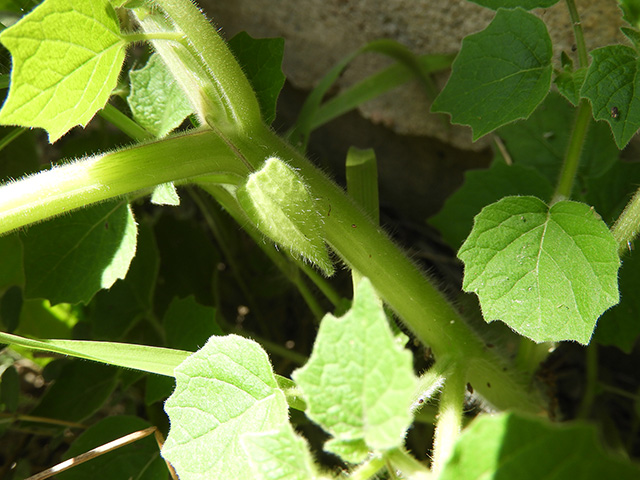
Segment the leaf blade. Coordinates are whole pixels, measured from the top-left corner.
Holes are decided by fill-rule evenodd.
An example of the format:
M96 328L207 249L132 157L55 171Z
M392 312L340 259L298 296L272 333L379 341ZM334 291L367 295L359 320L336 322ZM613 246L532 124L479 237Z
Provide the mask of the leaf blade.
M551 83L552 69L551 60L552 54L551 41L545 25L539 18L519 8L514 10L500 9L491 23L481 32L465 37L461 50L453 64L451 77L443 90L433 103L432 111L451 113L453 123L472 126L474 141L501 126L521 118L527 118L548 93Z
M48 131L50 143L54 142L76 125L86 125L98 110L104 106L117 82L118 76L124 60L124 42L120 34L118 18L108 0L81 2L70 0L47 0L18 22L0 34L0 42L12 53L13 63L9 95L0 113L0 123L43 128Z
M463 290L478 294L486 322L501 319L519 333L537 342L571 340L585 344L589 342L598 317L606 310L618 302L617 272L620 265L616 242L606 226L587 205L567 201L555 203L551 208L535 197L508 197L485 208L476 218L472 232L459 251L458 256L465 264Z

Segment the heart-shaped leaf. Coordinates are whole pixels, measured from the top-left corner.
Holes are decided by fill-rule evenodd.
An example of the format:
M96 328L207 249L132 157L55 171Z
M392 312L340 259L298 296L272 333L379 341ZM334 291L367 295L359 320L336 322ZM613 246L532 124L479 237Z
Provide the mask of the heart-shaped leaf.
M640 127L640 61L637 53L633 48L623 45L615 45L600 48L590 52L593 60L589 68L582 88L581 95L589 99L592 105L593 115L596 120L604 120L609 123L617 144L620 149L624 148Z
M453 123L472 126L474 141L501 126L521 118L527 118L548 93L550 86L552 71L551 59L552 55L551 41L544 22L536 16L521 9L509 10L500 9L491 23L481 32L465 37L461 50L453 64L451 76L446 86L433 103L432 111L451 113Z
M620 264L616 242L606 225L587 205L569 201L558 202L550 208L536 197L507 197L483 209L476 217L472 232L457 254L465 264L464 291L478 293L485 321L501 320L519 333L537 342L571 340L585 344L589 342L599 315L619 301L617 274Z
M0 114L0 123L43 128L48 131L50 142L54 142L74 126L87 124L98 110L104 106L116 84L125 57L125 43L121 36L118 18L109 0L74 1L70 0L47 0L18 22L0 34L0 41L11 53L13 62L9 94Z

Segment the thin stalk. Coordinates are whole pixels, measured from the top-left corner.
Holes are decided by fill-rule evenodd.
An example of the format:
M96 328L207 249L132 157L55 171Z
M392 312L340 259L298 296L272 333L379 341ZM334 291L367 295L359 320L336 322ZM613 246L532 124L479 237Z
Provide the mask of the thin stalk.
M585 348L586 358L586 382L585 391L578 413L576 417L586 419L590 415L594 400L598 392L598 345L594 341Z
M570 198L572 191L575 178L579 165L582 150L590 123L592 117L590 105L586 99L582 99L579 103L574 126L569 142L568 148L564 160L557 186L550 204Z
M27 130L26 128L22 127L13 127L5 136L0 139L0 152L5 148L14 140Z
M435 477L438 477L447 460L450 456L460 433L462 426L466 384L466 380L463 367L457 366L448 377L445 382L441 396L434 440L432 467L432 471Z
M640 231L640 189L638 189L619 217L614 224L611 230L614 237L618 243L618 251L621 256L625 254L632 249L632 243Z
M396 469L402 472L402 478L418 478L423 479L430 478L431 476L428 468L417 460L406 451L404 449L396 448L386 453L385 456L386 460L391 464L391 469Z
M100 116L115 126L131 138L139 142L151 140L155 138L153 134L149 132L129 117L108 102L103 109L98 112Z
M579 64L580 67L584 67L588 66L588 55L583 33L581 22L574 0L566 0L566 3L572 23L577 50L578 54Z
M576 173L579 165L580 157L592 115L590 105L586 99L582 99L579 103L574 126L556 189L552 198L551 204L570 198ZM565 0L572 23L578 53L579 67L588 67L588 56L580 18L574 0Z
M375 477L385 466L385 459L380 456L375 456L370 458L349 474L349 480L368 480Z

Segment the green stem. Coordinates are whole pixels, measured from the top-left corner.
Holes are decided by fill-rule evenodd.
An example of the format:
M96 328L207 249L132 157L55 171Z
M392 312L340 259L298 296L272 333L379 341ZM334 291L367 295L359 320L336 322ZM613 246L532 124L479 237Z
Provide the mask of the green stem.
M13 127L5 136L0 139L0 152L5 148L14 140L28 129L21 127Z
M494 352L486 348L483 342L467 325L458 313L430 281L393 243L376 224L341 190L288 144L264 126L262 133L256 129L250 139L241 136L233 139L234 144L249 158L266 158L274 154L297 169L318 200L319 210L323 215L326 240L331 247L347 264L369 278L380 295L396 312L406 325L420 341L430 346L435 356L450 356L454 362L467 365L469 380L479 392L498 409L513 407L538 413L544 410L542 398L534 392L528 391L528 379L509 365Z
M575 178L579 165L582 150L590 123L592 115L590 106L587 100L582 99L579 104L577 109L575 122L556 189L550 204L570 198L572 191Z
M375 456L370 458L362 464L349 475L349 480L368 480L376 476L380 470L385 467L385 461L383 457L379 456Z
M123 40L128 43L143 42L148 41L159 40L170 41L178 43L188 48L189 45L184 35L176 32L155 32L153 33L138 33L126 34L122 35Z
M21 227L91 204L150 188L170 181L183 182L195 177L219 171L244 177L248 172L228 148L225 142L208 131L203 131L174 137L169 140L142 144L129 149L96 156L62 166L54 166L52 169L0 187L0 235Z
M618 251L621 256L632 249L632 243L640 231L640 189L638 189L617 220L611 229L612 233L618 244Z
M98 112L100 116L111 123L131 138L139 142L155 139L154 135L149 132L133 120L112 105L107 103L103 109Z
M216 102L222 99L226 112L236 126L246 132L250 132L252 127L262 123L260 108L255 94L244 73L226 44L202 13L192 2L181 0L155 0L158 4L186 37L193 57L201 66L207 74L212 83L216 93L203 91L202 94L210 97Z
M464 372L464 368L460 366L456 367L446 380L441 396L434 440L432 468L435 477L438 477L447 460L451 454L461 430L463 417L463 410L465 397L466 379Z
M577 417L585 419L590 415L594 400L597 394L598 390L598 347L597 343L593 342L586 347L586 380L585 393L583 397Z
M588 56L580 18L574 0L566 0L566 4L571 18L578 55L579 63L580 67L588 67Z
M403 449L397 448L385 453L385 459L391 464L392 468L402 471L402 478L416 478L417 475L424 479L429 475L429 471L427 467L421 463Z

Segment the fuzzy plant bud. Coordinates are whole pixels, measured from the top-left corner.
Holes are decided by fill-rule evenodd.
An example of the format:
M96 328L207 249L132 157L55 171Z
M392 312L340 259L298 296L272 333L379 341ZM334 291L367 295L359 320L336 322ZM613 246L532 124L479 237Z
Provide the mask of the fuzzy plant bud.
M238 202L248 217L259 230L277 244L288 249L294 254L316 265L328 277L335 272L324 240L322 219L310 191L299 174L280 159L273 157L266 160L263 167L249 176L246 183L237 190L236 194Z

